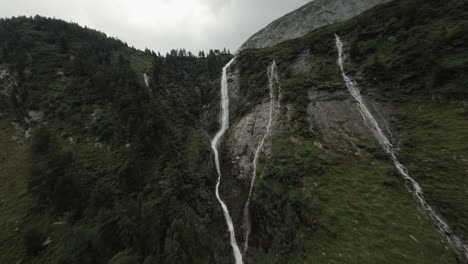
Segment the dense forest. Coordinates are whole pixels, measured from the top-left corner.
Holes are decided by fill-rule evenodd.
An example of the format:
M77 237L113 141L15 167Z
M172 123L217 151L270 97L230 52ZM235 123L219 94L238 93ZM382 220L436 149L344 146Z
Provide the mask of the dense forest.
M31 129L30 150L24 153L30 161L29 175L26 179L28 191L32 198L28 214L48 215L62 221L67 228L52 229L35 216L21 231L29 262L39 255L42 261L65 263L139 263L181 263L195 258L196 263L218 262L223 250L217 250L223 244L220 234L221 223L209 216L218 214L212 195L213 177L203 164L209 163L210 153L198 116L209 95L217 95L220 68L233 56L225 51L212 50L206 55L201 51L198 57L183 50L174 50L164 56L150 51L139 51L116 39L108 38L105 34L62 21L37 16L33 18L21 17L0 20L1 63L17 80L9 96L0 107L11 120ZM6 264L21 255L22 249L6 246L1 250L11 250L10 254L1 253ZM48 122L28 122L28 111L41 111ZM43 253L42 245L47 236L54 237L53 249ZM144 86L143 73L151 75L149 87ZM2 244L18 238L14 237L2 237Z

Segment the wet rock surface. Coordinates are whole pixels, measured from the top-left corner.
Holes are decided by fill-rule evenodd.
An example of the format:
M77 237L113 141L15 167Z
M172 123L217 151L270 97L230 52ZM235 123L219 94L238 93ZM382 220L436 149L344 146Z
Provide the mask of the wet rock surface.
M374 136L371 131L367 126L361 114L358 109L358 104L352 97L347 90L342 89L331 92L318 89L311 89L308 95L310 102L307 109L309 117L311 117L311 130L318 132L322 135L323 145L336 152L354 152L358 151L356 144L363 142L373 144L377 143ZM388 128L387 121L390 117L391 112L389 106L376 102L368 96L364 96L366 104L373 113L380 113L376 117L381 124L385 124L384 128L389 135L391 134Z

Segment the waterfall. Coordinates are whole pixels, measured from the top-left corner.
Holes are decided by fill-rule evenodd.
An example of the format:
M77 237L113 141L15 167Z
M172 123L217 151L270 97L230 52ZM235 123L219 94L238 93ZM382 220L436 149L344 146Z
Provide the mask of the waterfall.
M252 163L253 171L251 183L248 198L244 206L243 215L243 224L245 229L243 254L245 255L248 249L249 237L251 231L250 212L250 202L255 182L257 175L257 168L259 155L262 149L264 144L267 137L270 133L273 119L273 113L275 107L274 84L279 82L279 78L277 72L277 65L274 60L270 66L269 66L267 71L269 82L269 93L270 97L269 112L269 117L268 124L266 128L266 132L260 140L254 155L254 158ZM278 96L277 107L280 108L280 95L278 89Z
M226 222L227 223L230 236L230 243L233 249L233 253L235 258L235 264L242 264L243 262L241 253L236 240L234 227L233 222L228 209L226 205L220 197L219 191L219 187L221 182L221 171L218 148L221 138L223 137L229 126L229 100L228 89L227 70L234 61L235 59L234 57L229 63L225 65L222 71L221 88L221 114L220 118L221 123L221 127L213 139L211 143L215 158L215 163L218 176L217 182L215 190L216 197L220 204L223 210Z
M150 76L145 72L143 75L144 81L146 86L150 92L151 93L152 91L150 87Z
M383 132L378 123L363 100L363 99L355 81L348 76L344 68L344 63L343 44L339 36L335 35L336 39L336 45L338 52L338 64L341 70L342 76L346 86L354 99L357 101L359 110L365 122L384 149L390 156L395 166L405 181L408 191L414 195L421 206L430 218L436 225L438 229L450 244L468 260L468 246L457 236L453 232L450 227L427 202L425 199L422 188L409 174L407 168L398 160L391 142Z

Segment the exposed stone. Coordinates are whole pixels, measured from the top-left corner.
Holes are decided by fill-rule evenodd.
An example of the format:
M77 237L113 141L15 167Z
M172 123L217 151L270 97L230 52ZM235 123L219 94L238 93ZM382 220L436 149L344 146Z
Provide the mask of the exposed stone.
M284 16L276 20L263 29L258 32L248 39L241 47L241 49L252 48L260 48L269 47L290 39L301 37L315 29L337 22L346 20L355 16L377 5L391 1L389 0L348 0L344 1L340 0L315 0Z
M232 124L228 134L227 142L227 146L232 165L231 174L238 179L250 179L252 172L252 164L256 150L261 140L265 134L268 125L270 112L270 97L266 94L263 103L258 106ZM240 87L240 79L238 71L234 64L233 71L228 72L230 104L230 112L235 113L240 102L241 98L239 89ZM279 124L277 104L274 101L274 111L272 124L270 132L263 145L262 152L269 156L271 153L271 137L277 130Z
M359 150L356 149L356 144L360 142L365 142L376 143L375 138L365 123L363 118L358 109L357 103L345 89L331 92L315 89L309 90L309 100L311 101L308 107L308 113L312 120L311 129L320 133L325 145L334 151L343 152L351 152L359 154ZM389 112L384 105L375 103L368 97L364 96L369 109L374 113L380 124L386 129ZM381 112L383 116L376 114Z
M295 73L307 73L311 71L312 67L312 56L309 50L305 50L307 51L302 52L296 60L293 65L293 70L294 68Z
M270 103L266 102L258 106L250 113L248 114L233 125L227 143L230 154L229 157L234 157L232 161L235 165L233 169L239 173L233 173L240 179L248 179L252 173L252 161L257 147L266 130L268 124ZM264 149L267 153L271 151L269 148L270 144L265 144Z
M36 122L42 121L44 118L44 112L40 111L30 111L28 112L29 118L30 120Z
M236 111L240 103L241 98L240 93L240 79L241 77L235 61L231 66L231 68L227 70L227 75L229 87L228 93L229 92L230 105L230 109L229 110L231 114L231 118L235 112L236 114Z
M21 99L20 95L22 91L18 85L15 76L10 73L6 67L0 65L0 109L12 107L16 103L20 103Z

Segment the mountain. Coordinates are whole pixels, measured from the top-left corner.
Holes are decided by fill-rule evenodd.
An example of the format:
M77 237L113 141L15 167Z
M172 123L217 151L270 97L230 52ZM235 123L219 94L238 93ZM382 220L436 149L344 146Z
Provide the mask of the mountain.
M259 48L270 47L290 39L301 37L315 29L351 18L377 5L391 1L389 0L349 0L345 1L339 0L315 0L276 20L249 38L241 47L241 49L252 48Z
M252 223L250 261L261 264L263 259L276 259L280 264L292 259L299 261L310 259L318 263L455 263L467 263L467 215L462 215L466 210L466 160L468 119L466 106L467 90L463 83L467 81L466 68L466 21L467 4L459 1L449 1L440 6L438 1L393 1L369 10L352 19L315 30L303 37L290 40L268 48L241 50L233 70L233 78L241 80L233 84L233 104L237 105L228 143L232 159L224 165L232 168L231 177L241 176L250 179L251 170L245 160L252 161L257 143L265 132L269 101L267 68L275 61L278 66L279 84L275 89L282 99L273 129L260 159L259 170L251 203ZM336 34L344 42L343 55L345 78L338 62L339 51ZM445 243L454 250L455 256L440 247ZM376 242L381 246L382 251L374 247ZM234 211L240 205L232 204ZM232 190L224 193L229 197ZM242 227L243 220L236 225Z
M2 207L0 241L1 263L119 263L120 258L150 263L159 263L173 261L186 262L191 259L197 259L199 263L213 262L222 263L226 250L222 238L225 223L216 220L222 213L212 193L215 182L211 168L211 150L206 132L213 126L217 127L216 112L203 119L210 99L218 94L219 72L232 55L215 50L198 58L184 50L173 51L163 56L150 51L142 52L129 47L120 40L109 38L103 33L58 20L36 16L32 18L21 17L0 20L0 117L1 149ZM152 77L146 84L144 75Z
M0 261L7 263L235 263L235 244L243 256L236 263L387 263L446 264L467 263L468 209L466 173L468 169L468 89L468 50L468 5L466 1L402 0L378 5L352 18L315 29L301 36L264 48L241 49L235 56L215 50L197 57L181 49L162 56L151 51L139 51L100 32L54 19L24 17L0 20L0 199ZM215 146L209 143L220 131L225 132ZM215 161L213 147L219 152L219 175Z

